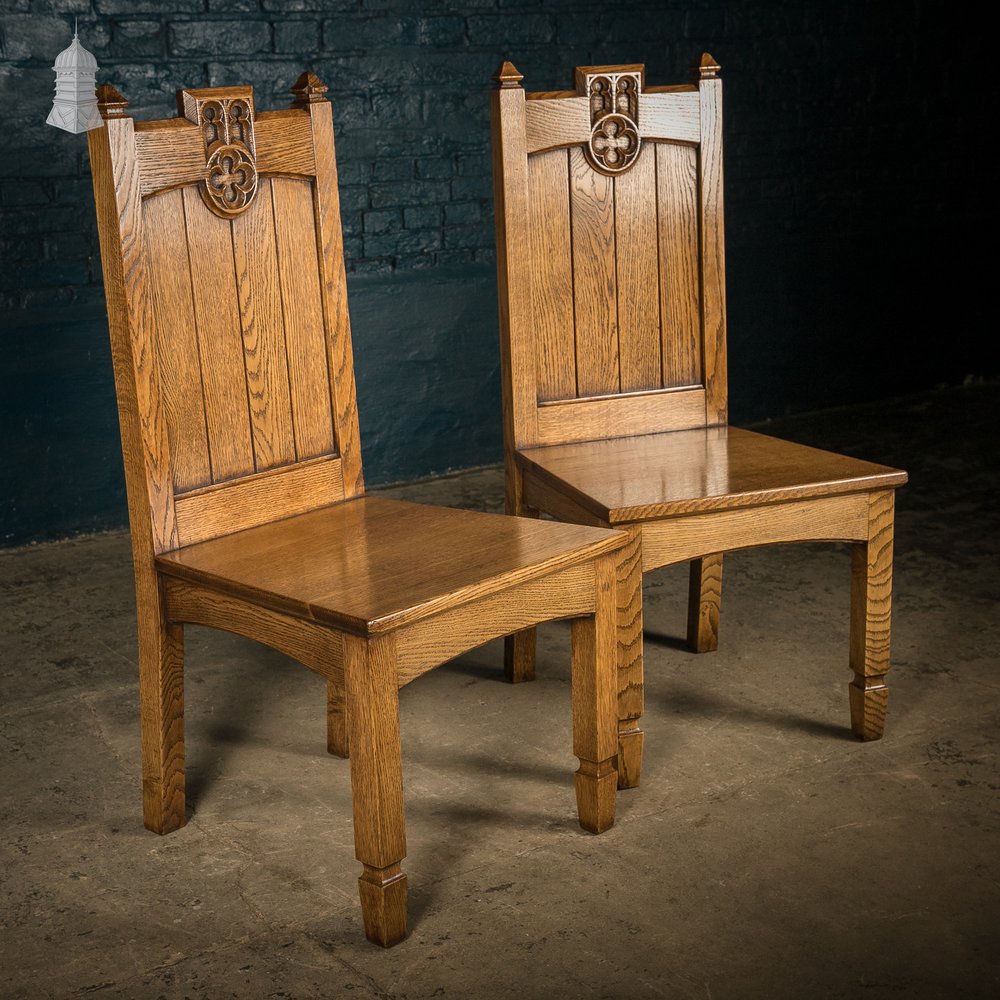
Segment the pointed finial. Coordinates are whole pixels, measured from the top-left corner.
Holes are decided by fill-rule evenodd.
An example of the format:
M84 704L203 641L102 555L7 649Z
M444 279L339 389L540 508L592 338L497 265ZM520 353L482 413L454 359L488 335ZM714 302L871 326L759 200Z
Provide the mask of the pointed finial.
M78 39L78 17L74 17L74 39Z
M716 79L721 68L712 55L705 51L701 56L698 66L696 68L698 78L702 80Z
M319 77L310 71L305 71L298 77L290 92L294 95L293 107L305 107L312 103L326 100L325 95L329 88L321 81Z
M96 90L98 108L103 119L122 118L127 117L125 110L128 106L128 101L115 87L109 84L101 84Z
M523 76L511 62L505 60L494 74L493 78L497 83L498 88L514 88L519 87Z

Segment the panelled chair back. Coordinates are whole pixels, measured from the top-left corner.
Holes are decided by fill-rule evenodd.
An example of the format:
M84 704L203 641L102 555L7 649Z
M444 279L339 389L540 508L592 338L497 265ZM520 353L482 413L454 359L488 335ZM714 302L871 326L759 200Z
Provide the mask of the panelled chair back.
M906 481L905 473L728 427L721 84L717 62L705 53L691 85L647 87L642 64L576 68L574 91L524 93L521 74L508 61L498 70L492 104L507 510L526 517L545 512L563 520L628 530L631 584L623 580L619 613L620 726L642 707L629 692L630 671L640 675L642 652L641 571L691 560L688 639L697 652L717 648L723 551L777 542L824 539L854 541L850 663L855 675L850 690L852 725L857 735L870 740L882 733L887 691L894 488ZM534 668L534 633L526 632L508 639L506 667L511 680L531 679Z
M356 853L363 866L359 887L367 936L386 946L406 932L405 844L397 688L442 662L498 636L547 620L573 618L573 745L580 762L576 785L581 825L598 833L613 823L617 783L615 611L622 533L417 505L364 495L331 111L322 82L303 73L288 111L257 112L250 86L181 91L178 119L135 122L122 95L107 85L97 91L105 126L89 136L127 485L137 592L144 822L161 834L184 826L183 623L198 623L241 634L281 650L327 678L327 749L351 760Z

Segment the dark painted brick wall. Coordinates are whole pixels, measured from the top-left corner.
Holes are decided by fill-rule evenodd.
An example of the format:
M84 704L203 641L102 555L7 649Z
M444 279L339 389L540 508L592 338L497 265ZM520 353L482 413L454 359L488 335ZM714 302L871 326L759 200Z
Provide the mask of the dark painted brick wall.
M969 253L971 233L988 232L995 199L986 198L986 158L976 155L977 140L991 116L983 31L961 32L946 16L951 8L929 0L769 0L674 2L563 0L425 0L0 0L0 351L0 433L7 447L0 471L0 545L123 523L124 507L86 142L43 125L53 90L52 63L78 15L82 42L99 57L99 79L119 85L139 118L172 115L177 87L253 82L261 108L286 106L288 88L302 69L311 68L328 83L334 106L367 476L374 483L498 459L499 417L487 92L489 77L503 57L512 58L533 90L568 86L574 64L645 61L650 82L682 82L694 57L706 48L721 62L726 86L726 191L732 409L736 421L891 394L997 371L991 324L980 289L992 285L985 256Z

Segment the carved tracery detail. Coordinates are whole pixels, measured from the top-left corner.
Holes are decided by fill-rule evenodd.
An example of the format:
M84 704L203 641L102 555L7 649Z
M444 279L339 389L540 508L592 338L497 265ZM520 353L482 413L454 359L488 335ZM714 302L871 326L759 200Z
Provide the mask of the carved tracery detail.
M201 129L204 141L206 160L205 177L200 187L203 199L211 211L220 217L231 218L243 212L253 200L257 189L258 177L255 159L254 113L252 89L248 87L182 91L184 115Z
M642 69L617 72L603 71L584 73L582 81L584 94L588 97L592 130L586 150L589 161L599 171L610 174L618 174L629 168L638 156L640 145L638 122L639 112L639 95L642 84Z

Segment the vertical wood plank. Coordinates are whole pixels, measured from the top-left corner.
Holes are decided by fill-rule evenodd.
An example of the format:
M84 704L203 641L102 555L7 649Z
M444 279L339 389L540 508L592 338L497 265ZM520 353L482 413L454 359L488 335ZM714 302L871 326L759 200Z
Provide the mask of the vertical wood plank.
M255 469L251 437L239 307L237 296L231 227L229 221L214 216L204 204L196 188L191 186L182 191L201 367L210 458L213 483L252 473Z
M593 169L587 162L581 146L569 150L576 345L577 395L581 397L620 392L616 291L613 180Z
M538 400L571 399L576 396L575 347L573 291L573 263L571 246L568 151L560 149L530 157L528 161L529 209L531 223L529 228L531 299L535 340Z
M331 104L324 100L308 104L312 124L314 152L317 172L314 198L320 247L321 289L328 346L329 377L335 423L335 447L341 456L345 497L356 496L364 491L351 332L347 300L347 290Z
M659 239L663 386L667 387L699 384L701 380L701 311L698 254L698 212L697 157L693 148L669 143L656 143L657 205Z
M537 442L537 382L530 296L524 292L530 285L530 237L525 96L520 84L522 77L511 63L505 61L494 76L497 85L491 95L491 123L500 336L501 374L505 454L510 455L514 448L527 446ZM508 510L516 509L517 480L510 475L511 466L508 461L505 491Z
M646 142L633 166L615 178L615 241L617 261L617 277L619 349L621 388L622 392L655 389L661 387L660 301L656 212L656 147Z
M289 373L293 422L297 456L299 460L332 453L334 449L333 417L319 277L312 185L309 181L275 177L271 185Z
M182 491L211 483L211 474L193 298L185 228L182 191L178 189L147 198L143 204L143 240L147 255L148 271L155 305L157 353L168 428L175 491Z
M723 192L722 115L722 82L714 75L699 82L702 138L699 160L699 185L701 226L702 326L704 333L704 382L706 390L706 419L708 424L725 424L728 420L728 399Z
M282 307L273 217L270 195L271 180L261 179L256 197L246 211L232 220L233 244L254 455L258 471L293 462L295 453Z

